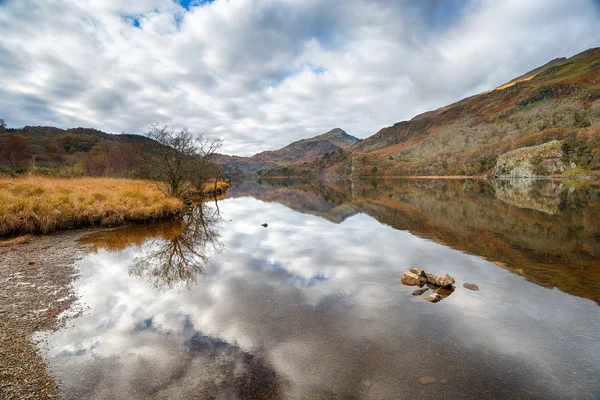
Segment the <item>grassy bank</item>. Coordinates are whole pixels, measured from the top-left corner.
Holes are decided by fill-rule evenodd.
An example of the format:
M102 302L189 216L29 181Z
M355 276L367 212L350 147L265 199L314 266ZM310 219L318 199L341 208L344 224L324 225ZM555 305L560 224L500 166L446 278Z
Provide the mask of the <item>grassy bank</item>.
M0 236L27 233L46 233L51 231L91 226L114 226L129 222L142 222L173 217L179 215L183 208L183 201L166 196L150 181L109 178L86 178L66 179L34 176L19 178L0 178Z

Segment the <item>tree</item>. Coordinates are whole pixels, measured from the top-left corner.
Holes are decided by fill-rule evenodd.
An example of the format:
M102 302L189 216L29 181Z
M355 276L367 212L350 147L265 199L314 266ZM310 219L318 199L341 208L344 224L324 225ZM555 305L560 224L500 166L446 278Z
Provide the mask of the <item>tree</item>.
M151 151L151 155L144 155L143 161L152 166L152 176L159 181L166 183L168 194L177 197L181 197L187 182L192 180L195 175L204 174L203 170L212 156L222 145L222 140L215 138L205 138L201 135L196 136L190 133L187 128L176 130L167 126L153 125L146 135L158 143Z
M15 134L6 134L3 141L1 153L9 162L13 168L21 168L29 160L31 156L28 151L27 140L26 136Z
M0 118L0 130L2 130L6 129L7 125L4 119Z

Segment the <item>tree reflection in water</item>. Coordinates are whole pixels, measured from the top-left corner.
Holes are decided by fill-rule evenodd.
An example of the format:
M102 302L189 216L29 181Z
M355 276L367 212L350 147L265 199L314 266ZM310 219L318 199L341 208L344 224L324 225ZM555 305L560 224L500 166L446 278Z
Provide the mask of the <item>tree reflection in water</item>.
M218 223L222 220L215 200L215 207L210 206L206 203L199 204L191 208L183 220L183 228L180 234L167 240L163 238L153 238L145 241L140 247L140 254L134 258L134 262L130 269L130 274L145 279L154 286L160 288L170 288L184 286L189 287L195 283L199 274L203 273L204 267L209 261L211 255L223 250L223 243L219 240Z

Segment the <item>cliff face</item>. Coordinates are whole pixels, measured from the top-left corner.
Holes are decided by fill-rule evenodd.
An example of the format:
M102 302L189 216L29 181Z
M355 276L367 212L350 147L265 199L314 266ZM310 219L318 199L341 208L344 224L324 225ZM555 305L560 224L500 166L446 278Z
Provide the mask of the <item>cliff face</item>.
M567 157L562 148L562 142L554 140L540 145L515 149L499 156L495 167L492 174L497 177L509 177L513 178L522 177L529 177L546 176L563 172L569 168L576 168L576 163L567 161Z

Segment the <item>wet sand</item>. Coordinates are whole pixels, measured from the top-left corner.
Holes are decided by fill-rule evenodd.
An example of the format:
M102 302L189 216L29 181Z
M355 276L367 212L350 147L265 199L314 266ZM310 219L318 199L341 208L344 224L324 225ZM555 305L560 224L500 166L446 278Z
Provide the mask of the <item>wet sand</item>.
M0 399L44 399L57 397L57 389L54 381L47 373L45 364L31 336L36 332L57 329L65 323L65 319L58 318L61 313L70 308L75 299L71 283L77 275L76 261L84 255L85 246L77 243L78 238L90 233L88 229L42 236L31 236L23 240L0 241Z

